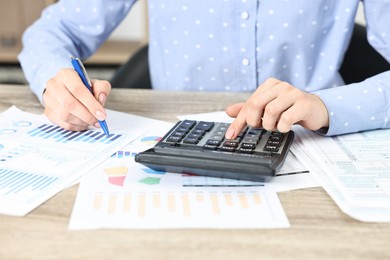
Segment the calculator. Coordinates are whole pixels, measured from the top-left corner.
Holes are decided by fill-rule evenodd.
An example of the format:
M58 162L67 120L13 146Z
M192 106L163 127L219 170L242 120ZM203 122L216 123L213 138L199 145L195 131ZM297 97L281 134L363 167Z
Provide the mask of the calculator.
M192 120L181 120L174 125L166 134L154 147L139 153L135 157L135 161L153 169L159 171L163 171L233 179L255 181L267 181L275 175L284 162L294 138L294 132L290 131L286 133L282 133L277 131L267 131L262 128L257 128L247 127L234 139L226 139L225 134L230 124L221 122L212 122Z

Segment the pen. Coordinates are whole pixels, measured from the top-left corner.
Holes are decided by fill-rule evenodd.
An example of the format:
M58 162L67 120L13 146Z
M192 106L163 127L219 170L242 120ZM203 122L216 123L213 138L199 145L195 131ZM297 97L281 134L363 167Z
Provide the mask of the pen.
M73 59L71 61L74 68L80 77L85 86L89 89L89 91L93 94L92 88L92 84L84 66L80 59L72 57L71 59ZM105 120L101 121L100 120L98 121L105 134L108 136L110 135L108 128L108 127Z

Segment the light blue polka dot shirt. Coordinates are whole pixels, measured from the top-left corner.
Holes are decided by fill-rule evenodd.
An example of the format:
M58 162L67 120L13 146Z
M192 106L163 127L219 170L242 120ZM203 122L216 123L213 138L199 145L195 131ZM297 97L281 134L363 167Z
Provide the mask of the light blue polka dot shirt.
M183 1L163 0L149 0L149 59L153 89L167 90L252 92L267 78L274 77L287 82L304 91L315 93L320 96L326 105L330 115L330 126L326 134L331 135L374 129L390 127L390 71L380 74L359 83L345 85L338 71L352 32L359 0L325 0L212 0ZM40 19L27 30L23 37L24 47L19 56L20 61L32 89L41 101L46 82L62 68L71 67L69 56L75 56L86 59L92 55L129 12L135 1L117 0L63 0L47 8ZM364 1L369 40L374 48L390 62L390 1Z

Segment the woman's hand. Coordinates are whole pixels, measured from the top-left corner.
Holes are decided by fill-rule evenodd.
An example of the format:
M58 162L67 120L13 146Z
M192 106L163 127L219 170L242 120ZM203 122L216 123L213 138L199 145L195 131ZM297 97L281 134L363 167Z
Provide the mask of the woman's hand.
M65 129L73 131L79 131L86 130L88 126L93 125L97 127L100 127L97 120L105 120L106 114L104 107L103 107L111 89L111 86L109 82L104 80L96 80L92 82L93 95L83 83L75 70L71 69L63 69L58 72L56 76L50 79L47 83L43 97L45 108L45 114L51 122L60 126Z
M258 88L245 103L240 103L229 106L226 110L227 114L235 119L230 126L226 134L226 138L231 139L235 138L242 130L247 125L254 127L262 127L267 130L272 131L277 130L281 132L288 132L294 124L298 124L310 130L317 130L323 127L329 127L328 112L325 105L319 97L313 94L304 92L285 82L272 78L270 78L261 85Z

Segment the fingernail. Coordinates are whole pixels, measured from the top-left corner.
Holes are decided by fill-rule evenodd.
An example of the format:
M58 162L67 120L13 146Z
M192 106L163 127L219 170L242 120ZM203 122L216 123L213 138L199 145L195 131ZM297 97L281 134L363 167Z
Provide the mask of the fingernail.
M96 122L94 126L97 128L100 128L100 124L97 122L97 124Z
M229 128L226 133L225 136L227 139L232 139L232 137L233 137L235 132L233 128Z
M104 107L104 105L106 101L106 95L102 93L99 95L99 101Z
M101 121L105 120L105 115L99 110L97 110L96 113L97 118L100 122Z

